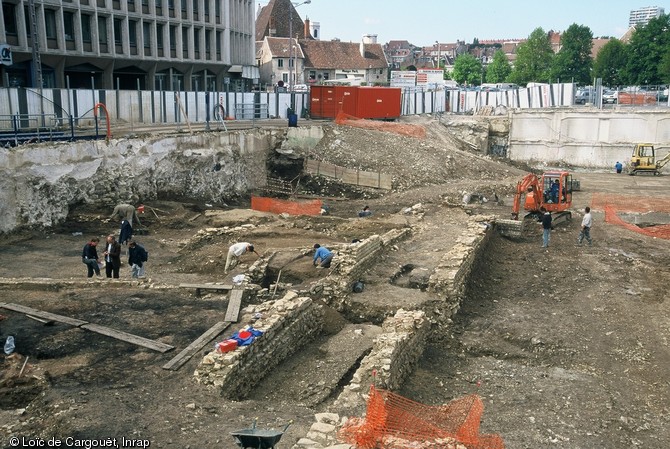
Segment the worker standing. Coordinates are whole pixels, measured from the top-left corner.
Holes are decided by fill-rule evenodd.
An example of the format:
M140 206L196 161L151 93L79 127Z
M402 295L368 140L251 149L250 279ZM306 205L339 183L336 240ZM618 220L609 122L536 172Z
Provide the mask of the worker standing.
M582 220L581 226L581 230L578 239L578 243L580 246L585 237L590 247L592 244L592 239L590 235L590 230L592 226L592 217L590 211L590 207L587 206L585 209L585 214Z
M619 161L617 161L615 165L615 169L617 174L621 174L623 169L623 166L621 162Z
M551 213L544 208L541 208L541 211L543 211L542 221L543 231L543 244L542 248L548 248L550 240L550 235L552 228L552 218Z

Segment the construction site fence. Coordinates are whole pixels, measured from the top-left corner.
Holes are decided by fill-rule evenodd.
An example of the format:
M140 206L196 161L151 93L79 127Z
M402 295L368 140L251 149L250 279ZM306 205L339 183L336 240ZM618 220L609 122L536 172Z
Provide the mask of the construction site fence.
M278 214L286 213L290 215L320 215L323 204L321 200L295 201L287 200L283 200L267 197L252 196L251 201L251 209L253 210Z
M481 398L475 394L462 397L440 406L432 406L416 402L392 392L371 386L365 417L350 419L339 433L338 438L361 449L406 447L432 449L456 448L458 444L463 445L469 449L504 449L504 442L500 436L491 434L487 435L481 434L479 430L484 407Z
M595 210L601 210L605 212L605 220L606 222L626 229L636 233L652 237L670 240L670 224L663 224L639 226L626 220L622 217L625 214L639 215L657 213L670 214L670 200L656 198L619 195L608 195L595 193L593 196L591 206Z
M311 174L318 175L334 179L337 179L346 184L390 190L392 189L392 176L378 172L372 172L342 167L332 164L316 160L307 159L305 162L304 171Z

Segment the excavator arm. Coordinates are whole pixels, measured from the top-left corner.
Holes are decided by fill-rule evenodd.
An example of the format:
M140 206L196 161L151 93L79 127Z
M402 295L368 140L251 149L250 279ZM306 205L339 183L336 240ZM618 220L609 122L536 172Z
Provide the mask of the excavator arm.
M661 159L657 161L657 169L660 169L670 162L670 154L669 152L666 156Z
M517 184L517 189L514 198L512 213L512 220L518 220L521 206L521 199L522 195L525 195L530 192L532 193L536 204L542 204L542 193L540 187L540 182L536 175L529 173Z

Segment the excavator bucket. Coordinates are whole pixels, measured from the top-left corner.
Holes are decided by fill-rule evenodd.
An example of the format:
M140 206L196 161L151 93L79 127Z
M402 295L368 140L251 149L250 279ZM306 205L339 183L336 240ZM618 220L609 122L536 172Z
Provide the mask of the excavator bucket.
M524 220L500 219L496 219L495 224L495 229L502 235L506 237L515 238L522 238L524 231Z

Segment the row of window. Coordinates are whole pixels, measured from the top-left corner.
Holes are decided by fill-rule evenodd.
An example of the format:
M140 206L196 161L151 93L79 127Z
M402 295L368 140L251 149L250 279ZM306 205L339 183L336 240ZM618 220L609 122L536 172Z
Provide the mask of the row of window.
M138 32L140 32L140 25L143 39L143 46L146 50L151 48L152 36L155 27L156 46L159 51L164 48L164 41L167 36L170 49L176 51L178 33L181 33L182 48L184 52L188 51L190 32L190 26L170 25L152 22L148 22L124 18L115 18L111 20L114 44L119 47L123 45L124 27L127 20L128 32L127 37L129 46L135 49L138 45ZM93 36L92 27L94 23L97 27L97 40L103 47L100 51L107 51L103 46L109 43L108 27L110 22L110 17L98 16L97 20L93 15L85 14L77 15L73 12L63 11L63 29L66 42L75 42L75 34L76 24L78 20L81 31L82 42L90 44ZM193 27L193 46L197 59L201 50L201 38L204 37L204 49L209 60L210 56L211 46L214 30ZM57 40L56 10L44 9L44 29L47 40ZM15 5L3 4L3 12L6 32L8 36L17 36L17 27L13 9ZM222 32L217 30L215 36L216 53L219 58L221 54L221 48ZM30 21L26 19L27 34L31 34ZM164 36L167 28L168 35Z

